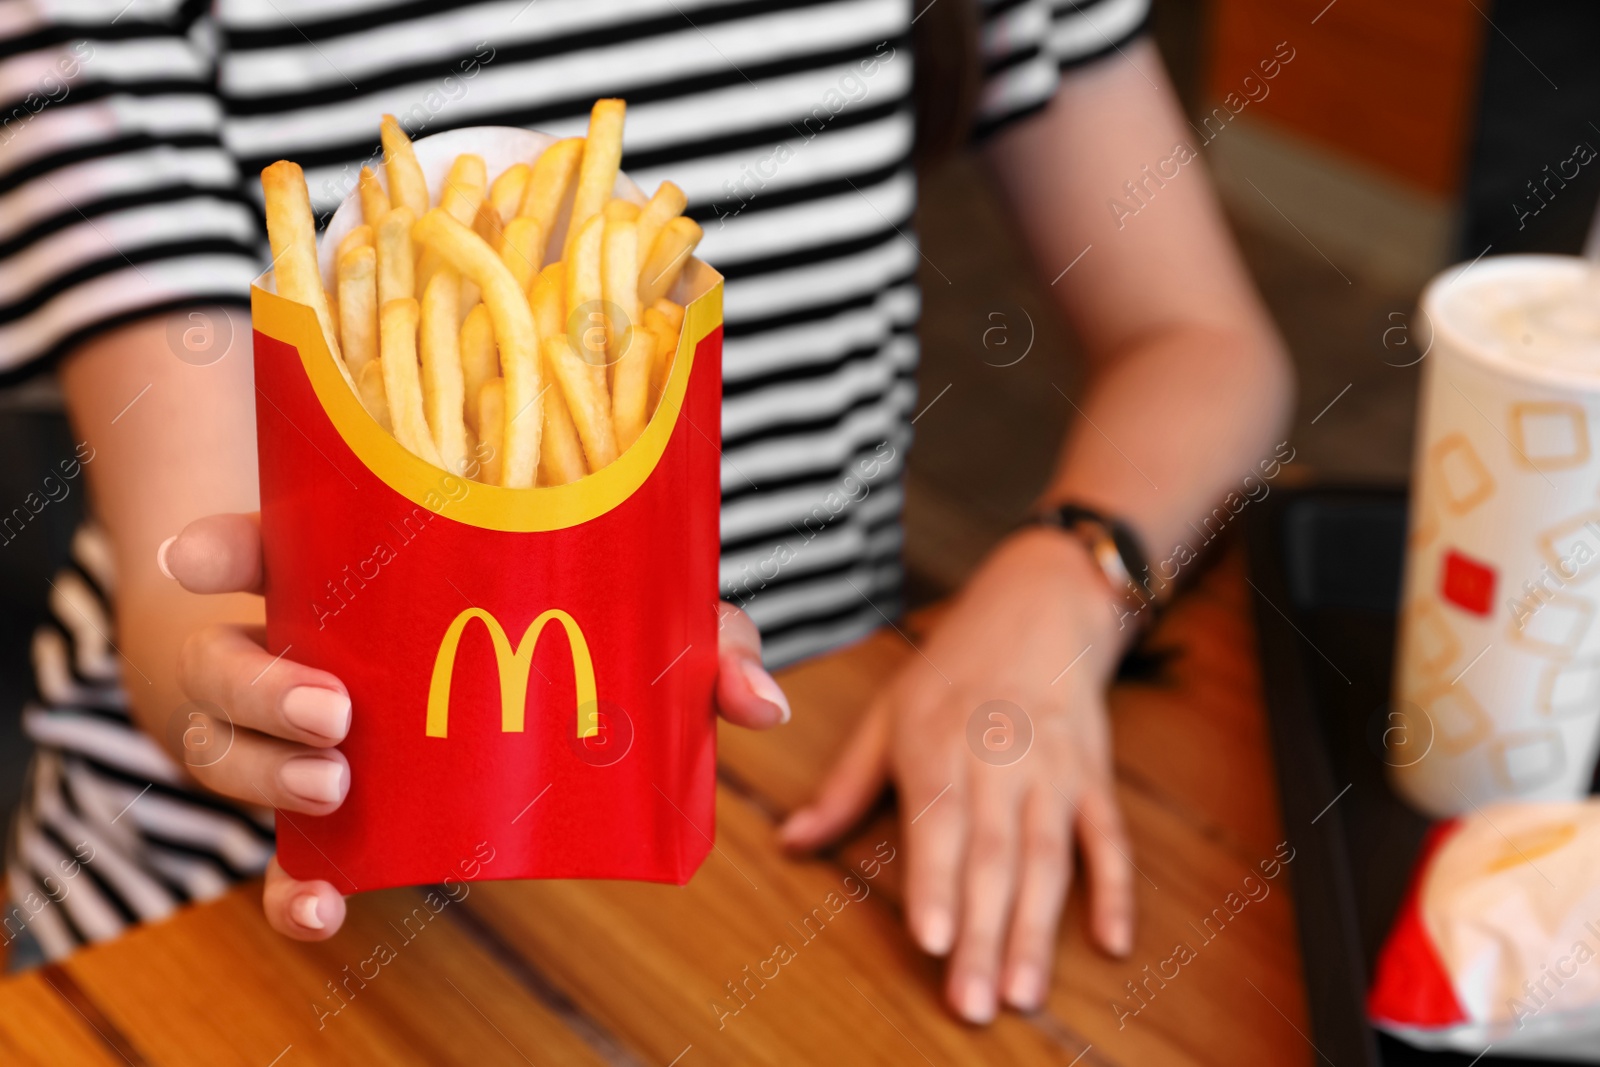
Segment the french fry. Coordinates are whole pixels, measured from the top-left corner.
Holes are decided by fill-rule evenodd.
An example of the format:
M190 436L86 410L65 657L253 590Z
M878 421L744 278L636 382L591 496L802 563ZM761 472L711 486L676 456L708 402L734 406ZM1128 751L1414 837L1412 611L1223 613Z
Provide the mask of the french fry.
M498 375L498 358L490 315L487 307L480 303L474 306L463 321L459 336L459 343L464 395L469 401L464 412L468 428L482 438L483 431L478 421L478 406L475 400L481 393L484 383Z
M381 359L373 359L364 365L358 379L358 393L364 408L378 423L385 432L393 434L393 429L388 407L384 385Z
M603 213L608 220L635 222L639 218L641 210L639 205L627 200L615 199L606 204Z
M360 172L358 186L364 223L375 228L392 207L388 194L378 180L372 168L363 166Z
M668 315L655 305L644 310L643 317L645 326L664 336L676 336L679 328Z
M446 471L459 475L465 470L468 453L464 417L464 376L459 345L459 314L457 305L461 281L455 272L446 268L438 271L425 289L420 310L420 342L424 411L434 444Z
M648 421L651 377L656 359L656 336L641 325L624 330L622 353L616 365L612 402L614 430L619 453L629 449L642 433Z
M342 356L353 379L359 383L365 366L378 357L376 251L369 245L358 245L344 251L337 259L336 270Z
M519 216L505 224L499 249L500 257L520 286L526 293L541 268L546 235L540 230L537 221L527 216Z
M445 183L440 195L440 206L464 225L471 226L479 208L486 196L487 180L484 160L481 156L467 153L457 156L446 176Z
M597 214L585 224L572 244L565 271L566 301L564 328L578 354L589 367L603 393L606 389L608 355L606 340L607 317L603 302L602 258L603 254L604 218Z
M380 309L392 301L415 297L414 264L415 260L411 232L416 218L409 208L398 207L391 210L379 224L375 234L375 243L377 258L377 290Z
M691 219L680 216L669 221L661 232L640 274L639 285L639 298L641 305L648 306L665 296L676 282L689 258L703 235L701 227Z
M544 396L546 422L539 469L539 485L565 485L581 478L587 473L583 447L562 389L547 387ZM546 356L543 370L546 381L553 383L558 379Z
M337 244L335 256L335 264L351 248L364 245L369 246L373 245L373 226L364 224L355 227Z
M584 476L584 448L566 401L565 389L550 389L544 396L544 447L539 455L539 485L564 485ZM539 325L539 339L558 338L566 335L566 264L557 260L540 272L527 299L533 307L533 321ZM547 346L541 346L542 370L547 381L559 383L546 352Z
M653 327L645 326L640 332L648 336L652 349L646 423L654 416L664 390L666 375L662 371L662 364L670 362L670 357L666 355L668 339Z
M487 447L488 454L482 465L483 480L486 484L499 485L505 484L503 475L506 384L504 378L496 377L484 383L479 394L477 420L481 428L480 439Z
M302 169L284 161L262 172L278 292L313 309L337 365L367 412L407 450L431 465L507 488L566 485L604 468L639 440L661 402L680 341L686 309L668 298L704 233L684 212L685 192L666 180L644 204L616 196L626 108L622 100L598 100L591 110L586 136L555 141L533 161L512 164L491 180L482 155L458 154L438 187L437 208L410 137L392 114L382 117L383 175L363 166L356 185L363 217L333 249L335 287L322 290L309 198Z
M440 194L440 207L465 225L472 226L485 197L486 182L485 167L482 157L471 154L461 154L453 161ZM422 249L418 256L415 283L418 292L424 294L434 274L444 266L436 250ZM478 302L474 296L469 306Z
M566 265L559 261L543 267L530 293L530 302L541 339L566 333L565 314L565 287Z
M655 305L644 312L645 325L655 339L656 347L654 351L650 379L650 395L648 409L653 416L671 369L679 343L680 328L665 313Z
M508 222L519 213L533 169L528 163L517 162L498 175L490 187L487 199L496 213L501 224Z
M649 337L635 337L635 330L643 326L637 290L638 267L635 222L613 216L608 206L605 214L602 253L602 296L607 312L607 352L612 388L612 417L619 451L626 451L642 432L645 425L651 367L654 361L654 344Z
M302 169L292 162L279 161L263 169L261 177L265 200L267 228L271 248L276 289L280 296L312 308L325 337L328 348L341 372L354 390L354 383L340 355L340 349L317 259L315 226Z
M431 436L424 415L417 352L418 302L410 297L384 303L380 310L381 365L394 436L403 447L428 463L442 468L441 458Z
M518 214L535 219L543 231L553 236L557 217L572 191L584 150L584 140L580 138L567 138L551 144L534 162ZM568 234L575 232L569 223Z
M410 139L393 115L384 115L380 129L390 200L393 206L409 208L415 218L420 218L429 208L431 202L424 175L417 160Z
M565 250L563 258L570 260L576 232L594 216L601 213L606 203L612 198L620 163L625 112L625 103L618 99L600 99L593 104L578 175Z
M686 196L678 186L670 181L663 181L640 214L638 220L638 244L641 267L648 259L658 236L668 222L681 215L686 205Z
M503 223L491 202L487 198L480 206L472 224L474 231L492 247L499 247Z
M541 383L537 333L527 296L507 267L477 234L441 209L430 210L414 227L414 237L427 247L436 249L449 266L478 284L490 313L505 381L506 431L500 485L513 488L533 486L538 463L543 411L538 401Z
M597 388L591 368L572 347L564 333L545 339L543 349L548 363L564 397L581 442L589 471L598 471L617 458L618 452L607 399L602 387Z
M625 327L642 323L641 304L638 294L637 277L638 273L637 228L635 223L626 219L607 217L604 222L601 255L601 299L616 309L610 313L621 321L608 324L614 327ZM610 352L613 364L620 350Z
M573 419L564 386L546 394L546 447L552 454L548 462L541 458L541 484L564 484L580 476L586 466L585 449ZM567 337L565 292L566 264L559 261L546 266L540 273L529 297L542 340ZM581 387L589 408L609 411L609 402L604 393L604 378L589 367L585 372L588 380ZM549 358L549 348L545 345L543 369L549 381L559 382ZM605 455L599 436L591 434L599 455Z
M660 298L653 302L650 307L666 317L671 322L674 332L681 329L685 315L684 306L665 298Z

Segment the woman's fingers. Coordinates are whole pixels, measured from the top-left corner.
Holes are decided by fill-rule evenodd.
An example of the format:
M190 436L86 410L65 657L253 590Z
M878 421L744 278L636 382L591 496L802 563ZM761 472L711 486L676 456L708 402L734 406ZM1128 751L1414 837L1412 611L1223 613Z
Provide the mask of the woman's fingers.
M180 680L189 699L223 708L232 725L313 746L334 746L346 736L351 719L351 701L340 680L329 673L270 655L259 642L259 631L218 624L193 632L185 641L180 656Z
M268 922L279 933L294 939L306 941L324 940L337 932L345 919L346 907L344 897L327 881L297 881L283 870L274 855L266 870L263 894L263 909Z
M781 828L780 839L785 847L798 850L814 849L829 842L858 821L882 791L886 779L889 736L889 716L885 707L879 704L873 708L849 742L813 801L790 815Z
M1112 956L1123 957L1131 953L1133 938L1133 867L1131 859L1131 843L1128 839L1110 778L1087 785L1077 800L1077 839L1085 858L1090 896L1090 925L1095 940Z
M759 632L747 615L734 605L719 603L719 670L716 691L718 710L723 717L738 725L756 729L765 729L789 721L790 706L780 687L762 665Z
M1037 791L1028 799L1023 817L1021 848L1021 879L1009 932L1000 989L1006 1002L1019 1010L1034 1011L1042 1005L1053 967L1059 921L1071 879L1070 828L1072 813L1064 799L1053 789Z
M316 749L221 724L203 724L222 754L188 762L189 772L206 787L218 793L248 803L315 815L328 815L341 804L349 788L350 774L346 757L336 749Z
M1002 948L1017 886L1019 802L1014 784L1005 779L1013 773L1010 769L986 766L974 769L970 822L961 903L960 935L947 974L947 999L958 1014L969 1022L981 1024L993 1020L997 1006L997 984Z
M954 946L960 890L960 873L966 846L969 816L967 791L957 756L947 761L937 745L931 743L913 765L901 763L901 809L908 854L907 895L908 924L922 949L933 955L944 956Z
M191 592L205 594L240 592L261 593L263 574L258 513L213 515L196 520L158 547L157 562L161 571Z

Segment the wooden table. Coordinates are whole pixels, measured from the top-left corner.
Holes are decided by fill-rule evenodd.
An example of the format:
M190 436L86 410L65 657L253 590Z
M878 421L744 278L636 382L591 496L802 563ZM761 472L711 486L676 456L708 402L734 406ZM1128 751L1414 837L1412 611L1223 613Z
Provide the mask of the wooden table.
M688 887L576 882L483 882L423 923L422 890L390 890L353 899L341 934L319 945L297 944L271 933L260 916L258 884L0 986L0 1062L8 1064L483 1064L967 1064L1303 1064L1311 1062L1289 884L1281 875L1208 943L1198 928L1285 838L1279 821L1241 562L1222 560L1168 615L1153 643L1177 650L1160 683L1120 684L1112 696L1119 792L1134 844L1138 917L1136 947L1129 961L1110 961L1086 943L1082 903L1074 897L1059 947L1057 981L1044 1010L1030 1017L1008 1012L986 1029L962 1025L940 1006L940 967L913 947L902 924L902 852L807 942L793 929L876 850L901 847L896 818L885 809L831 856L802 862L785 858L774 844L774 824L808 795L878 684L911 650L895 630L885 630L846 651L790 670L781 678L796 709L793 724L764 735L723 730L716 848ZM1145 977L1183 941L1195 954L1165 986ZM747 978L782 939L795 953L765 984ZM1144 1008L1121 1019L1113 1004L1135 1007L1128 982L1145 982ZM747 990L742 1011L723 1016L733 1005L728 982ZM393 947L388 963L374 961L380 942Z

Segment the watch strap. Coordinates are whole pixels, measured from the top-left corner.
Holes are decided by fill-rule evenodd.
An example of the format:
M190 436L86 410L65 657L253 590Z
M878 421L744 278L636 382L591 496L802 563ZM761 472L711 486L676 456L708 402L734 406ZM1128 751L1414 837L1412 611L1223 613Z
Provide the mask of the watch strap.
M1121 601L1119 620L1124 628L1131 622L1140 629L1148 627L1154 620L1156 604L1147 557L1138 536L1127 523L1074 501L1052 505L1037 512L1031 518L1031 523L1060 529L1078 538Z

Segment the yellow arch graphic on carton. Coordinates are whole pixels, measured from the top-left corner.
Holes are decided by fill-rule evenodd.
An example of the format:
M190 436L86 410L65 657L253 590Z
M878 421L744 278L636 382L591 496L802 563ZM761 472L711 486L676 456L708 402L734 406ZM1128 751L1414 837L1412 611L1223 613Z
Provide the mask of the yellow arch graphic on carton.
M677 353L656 412L638 440L612 464L568 485L513 489L489 485L444 472L407 451L369 416L334 362L311 309L279 296L258 284L252 287L252 323L256 330L298 349L306 375L337 433L372 473L413 503L457 521L482 528L513 532L548 531L576 526L600 516L623 502L645 482L660 460L680 416L698 345L722 323L723 282L710 268L701 268L716 281L702 294L687 305Z
M586 738L598 734L596 681L591 657L583 632L571 615L559 609L546 610L530 624L514 651L503 627L492 614L474 606L457 615L445 632L435 661L429 687L426 716L426 737L447 737L450 692L457 651L467 624L474 619L482 620L492 642L499 677L503 733L524 731L528 680L537 643L548 622L560 622L567 635L573 661L576 696L577 738Z

